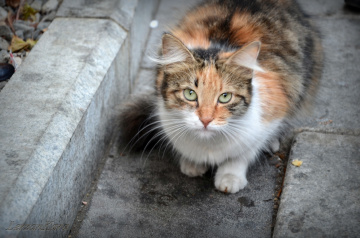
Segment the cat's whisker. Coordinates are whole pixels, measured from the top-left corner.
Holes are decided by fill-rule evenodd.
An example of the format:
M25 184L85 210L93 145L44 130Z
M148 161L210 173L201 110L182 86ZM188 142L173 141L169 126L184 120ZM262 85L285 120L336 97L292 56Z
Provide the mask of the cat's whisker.
M145 130L149 127L153 126L153 125L158 123L161 121L157 121L153 122L149 124L144 127L141 126L145 123L143 123L141 124L138 131L132 138L129 142L128 144L130 144L135 138L136 137L144 130Z
M178 137L176 140L174 136L173 140L174 138L175 140L173 142L174 146L176 144L178 140L184 133L185 131L186 133L187 129L185 126L184 129L180 134L179 132Z
M168 140L168 142L164 150L163 149L163 153L162 157L163 157L168 145L170 144L171 140ZM164 140L161 144L159 148L160 148L159 151L160 152L163 145L163 143L167 140Z
M150 119L155 117L158 116L158 113L151 113L147 119L145 120L140 124L138 132L134 135L130 141L129 141L124 149L124 151L126 150L127 146L132 143L135 138L143 131L150 127L151 127L156 124L160 124L167 121L168 120L157 120L145 126L143 126L146 122L150 120Z
M144 153L146 150L146 149L151 142L155 139L156 139L161 135L167 134L163 131L161 131L159 132L150 139L144 148L144 149L141 155L141 158L143 158ZM160 141L161 140L157 141L150 151L149 150L148 155L144 162L144 166L145 164L145 163L148 157L152 151ZM180 129L181 129L181 126L179 127L175 130L175 132Z
M225 137L228 143L232 143L231 142L228 135L222 130L219 130L220 134Z
M172 141L174 138L169 138L167 145L166 143L165 149L163 154L163 156L167 148L170 144L173 144ZM188 128L184 127L186 131L186 129ZM174 151L174 148L173 149Z
M133 137L125 148L124 151L125 151L128 145L132 144L132 145L129 150L130 152L134 146L135 146L138 141L152 132L163 128L163 126L166 126L174 124L175 124L176 126L177 122L171 123L161 123L161 121L156 122L152 123L152 125L151 129L147 131L134 142L133 141L139 134L141 131L145 129L144 127L142 130L141 130ZM158 126L153 126L154 124L158 124Z
M167 144L166 144L163 154L162 158L163 157L166 150L169 144L171 144L171 139L169 139ZM160 146L161 149L163 145L164 141L165 142L164 140ZM182 127L184 127L186 129L185 125L182 125ZM169 133L171 133L170 131Z
M240 139L236 137L238 134L239 133L235 133L231 130L224 130L227 134L228 135L231 137L232 137L233 141L239 141L239 142L241 141L241 144L244 144L244 141L242 140L238 140ZM243 153L247 152L244 150L246 149L240 146L239 149L240 149L242 153Z
M182 133L184 131L186 131L186 127L182 126L179 126L181 127L174 129L176 130L173 130L166 135L169 137L171 137L172 134L176 134L174 136L174 138L178 135ZM153 147L148 154L149 155L155 147L160 141L158 141ZM168 140L171 141L171 138Z

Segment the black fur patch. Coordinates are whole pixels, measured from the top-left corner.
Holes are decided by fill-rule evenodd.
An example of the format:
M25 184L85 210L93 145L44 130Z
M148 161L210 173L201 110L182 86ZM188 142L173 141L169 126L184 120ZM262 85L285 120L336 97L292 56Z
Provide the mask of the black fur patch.
M193 53L196 58L199 58L206 61L216 60L218 58L218 54L220 51L220 49L211 47L212 48L206 49L202 49L200 48L192 50Z
M168 75L165 73L164 72L164 77L162 81L161 88L161 94L165 101L167 98L166 92L168 87L168 79L167 81Z
M155 115L156 107L156 97L154 93L153 95L149 95L145 98L140 98L132 100L132 102L128 103L121 113L119 126L119 130L121 133L119 140L120 144L122 144L132 151L140 151L149 150L153 148L159 140L157 136L161 130L158 126L160 125L159 120Z

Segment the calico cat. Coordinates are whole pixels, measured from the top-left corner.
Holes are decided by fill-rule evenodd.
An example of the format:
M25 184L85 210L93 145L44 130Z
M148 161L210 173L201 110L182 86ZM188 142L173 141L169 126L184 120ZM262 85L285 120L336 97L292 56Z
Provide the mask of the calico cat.
M290 120L306 110L314 98L322 69L322 50L318 34L295 1L287 0L218 0L206 1L187 13L177 26L162 36L162 46L160 55L156 60L159 66L154 93L147 95L127 106L122 115L122 131L124 140L132 140L136 144L151 148L158 144L161 150L169 144L180 156L180 168L183 173L191 177L203 175L212 166L217 166L215 178L215 186L218 190L229 193L236 193L247 185L246 173L248 167L263 150L276 150L279 146L278 138Z

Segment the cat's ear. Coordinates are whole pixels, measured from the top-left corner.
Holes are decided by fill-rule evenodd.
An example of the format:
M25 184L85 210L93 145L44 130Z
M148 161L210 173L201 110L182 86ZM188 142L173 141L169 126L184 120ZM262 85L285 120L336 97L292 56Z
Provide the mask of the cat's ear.
M188 49L179 39L172 35L167 33L162 36L162 56L161 63L165 65L166 65L179 62L191 62L195 61L195 59L191 52Z
M226 62L225 64L237 65L246 67L254 70L263 72L264 70L258 65L257 60L260 51L261 45L262 44L258 41L254 41L256 42L252 42L247 45L243 46L240 50L236 51Z

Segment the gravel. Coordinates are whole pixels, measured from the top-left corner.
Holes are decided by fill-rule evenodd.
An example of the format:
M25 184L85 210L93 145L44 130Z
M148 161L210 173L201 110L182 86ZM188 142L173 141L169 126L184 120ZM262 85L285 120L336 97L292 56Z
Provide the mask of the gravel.
M16 20L16 18L12 23L13 32L8 22L8 16L9 12L15 17L17 14L18 8L15 9L6 5L6 0L0 0L0 63L10 63L9 47L11 46L12 37L16 36L20 38L25 41L29 39L35 40L39 40L42 35L46 30L54 19L56 15L56 11L59 5L60 0L50 0L46 1L38 0L29 0L25 1L25 4L29 4L36 12L34 21L21 19L21 13L20 15L20 19ZM16 62L18 67L25 58L26 54L25 50L22 52L14 53L15 62ZM0 92L4 85L8 80L1 83Z
M5 21L5 20L7 17L8 12L2 7L0 7L0 21Z
M13 34L9 26L5 25L0 25L0 37L2 37L6 39L6 40L10 42L13 36Z
M34 0L31 4L30 6L35 10L39 12L41 11L42 5L42 1L40 0Z
M6 39L0 38L0 50L4 50L7 51L7 50L9 46L9 45L8 41L4 40Z

